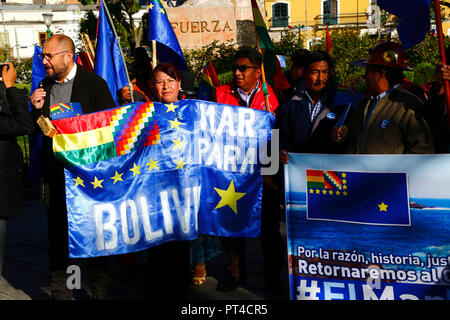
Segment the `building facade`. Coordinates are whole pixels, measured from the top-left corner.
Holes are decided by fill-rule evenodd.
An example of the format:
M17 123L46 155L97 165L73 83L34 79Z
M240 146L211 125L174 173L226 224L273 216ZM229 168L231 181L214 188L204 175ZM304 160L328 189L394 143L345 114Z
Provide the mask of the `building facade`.
M380 26L379 19L380 9L376 5L374 0L265 0L265 9L267 13L267 22L271 37L276 41L281 37L281 33L290 28L302 33L305 37L304 44L306 48L310 47L311 43L317 40L313 31L314 26L318 30L325 30L328 24L330 31L334 28L351 27L357 27L361 33L377 34L378 32L396 34L395 27L389 24ZM446 19L450 16L450 8L444 8L444 15L443 26L444 34L450 36L450 19ZM432 23L431 29L436 28Z

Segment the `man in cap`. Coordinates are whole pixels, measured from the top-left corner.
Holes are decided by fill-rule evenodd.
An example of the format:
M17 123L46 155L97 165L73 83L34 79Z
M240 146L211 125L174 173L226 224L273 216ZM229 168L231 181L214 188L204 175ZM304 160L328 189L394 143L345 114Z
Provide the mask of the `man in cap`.
M349 124L332 130L332 138L338 142L348 142L346 153L377 154L433 153L433 143L430 129L423 117L423 104L418 97L402 88L403 70L411 70L408 65L408 61L401 45L393 42L385 42L374 47L367 61L358 61L357 66L366 66L366 71L364 76L368 93L370 97L366 99L357 107Z

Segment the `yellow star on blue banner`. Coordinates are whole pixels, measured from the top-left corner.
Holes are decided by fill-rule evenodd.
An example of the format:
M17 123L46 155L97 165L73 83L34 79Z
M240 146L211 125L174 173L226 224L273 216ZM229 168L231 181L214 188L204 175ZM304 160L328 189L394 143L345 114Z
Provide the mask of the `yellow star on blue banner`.
M243 193L237 192L235 190L234 182L232 179L231 182L227 190L223 190L213 187L220 196L222 198L215 208L216 209L218 209L225 206L229 206L237 216L237 201L245 195L247 193Z

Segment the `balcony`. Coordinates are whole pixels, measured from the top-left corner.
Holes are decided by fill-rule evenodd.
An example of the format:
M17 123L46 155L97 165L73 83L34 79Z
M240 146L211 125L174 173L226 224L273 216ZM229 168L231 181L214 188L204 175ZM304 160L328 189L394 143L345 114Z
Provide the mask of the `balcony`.
M269 24L269 28L281 28L288 27L289 25L289 16L283 16L281 17L274 17L268 20Z
M361 12L357 13L347 13L337 14L317 15L314 19L314 24L318 26L319 28L324 27L328 24L329 25L334 25L338 24L341 26L359 26L366 25L369 16L367 12Z

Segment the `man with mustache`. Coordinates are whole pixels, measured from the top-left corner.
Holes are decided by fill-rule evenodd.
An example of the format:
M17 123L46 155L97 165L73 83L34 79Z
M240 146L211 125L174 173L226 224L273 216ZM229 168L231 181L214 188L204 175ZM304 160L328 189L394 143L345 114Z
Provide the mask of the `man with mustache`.
M303 152L324 153L340 153L337 149L338 145L333 141L329 137L332 128L337 121L345 106L334 106L334 99L337 89L334 77L334 68L332 59L326 52L320 51L313 51L306 57L302 82L298 84L294 96L280 108L276 121L276 126L280 131L280 163L284 164L288 163L288 152L305 153Z

